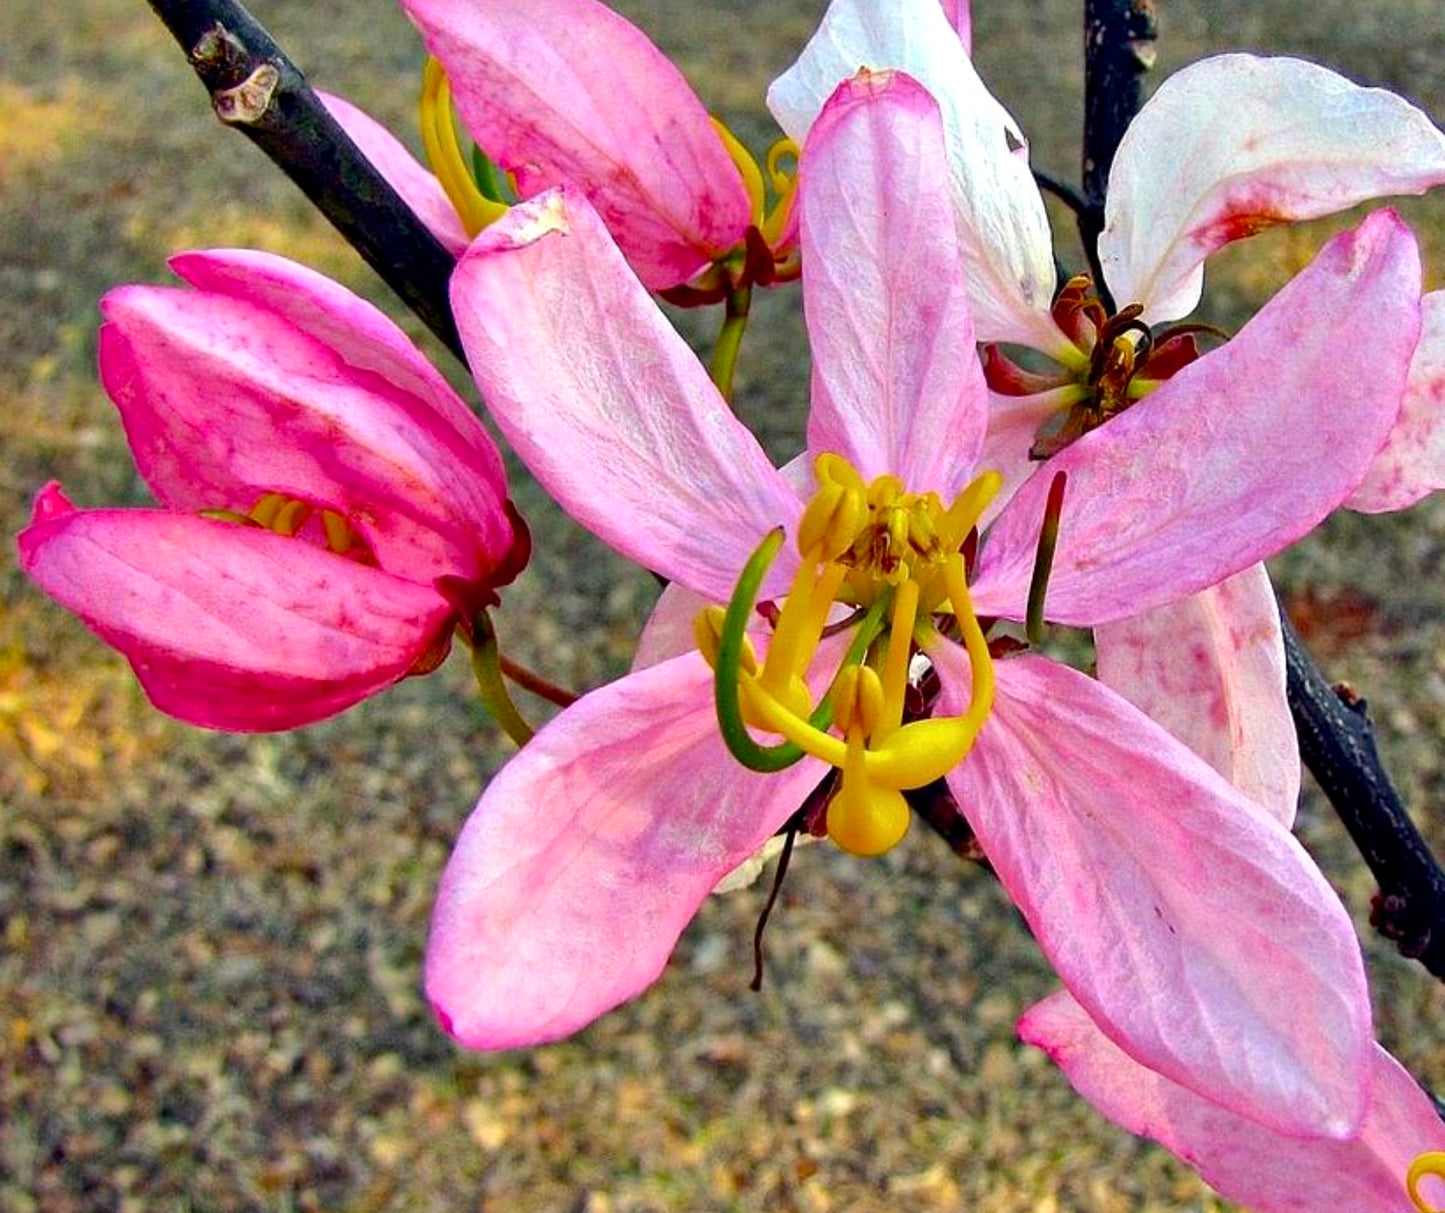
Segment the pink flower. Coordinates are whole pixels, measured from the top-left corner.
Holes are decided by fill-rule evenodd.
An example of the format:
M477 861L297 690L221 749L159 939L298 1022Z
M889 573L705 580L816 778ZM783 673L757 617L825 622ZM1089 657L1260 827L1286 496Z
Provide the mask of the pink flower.
M727 263L730 277L767 284L777 274L797 276L789 261L795 239L784 204L768 212L761 169L723 127L715 123L679 71L639 29L597 0L401 0L445 74L464 126L489 157L511 175L522 199L567 181L585 193L649 290L683 287L716 263ZM348 132L447 246L459 253L485 222L480 215L468 221L451 204L467 193L466 167L457 161L450 190L421 167L384 128L340 98L325 99ZM709 279L697 284L714 295L721 285ZM443 181L448 181L449 167L433 163Z
M1061 991L1031 1008L1018 1024L1022 1039L1047 1051L1087 1100L1131 1132L1155 1139L1194 1166L1220 1194L1259 1213L1313 1213L1324 1208L1355 1213L1409 1213L1406 1180L1413 1161L1423 1152L1445 1150L1445 1126L1428 1096L1386 1050L1374 1045L1370 1060L1370 1099L1359 1133L1342 1140L1298 1137L1274 1132L1140 1066L1110 1042L1068 993ZM1423 1180L1419 1191L1435 1209L1445 1200L1445 1182Z
M673 581L658 629L675 634L677 600L729 601L761 541L781 526L791 540L761 589L780 606L757 638L768 654L722 661L705 614L697 631L720 675L696 651L660 660L588 695L557 717L493 780L463 831L440 887L427 959L427 992L447 1028L472 1047L503 1048L560 1038L640 992L658 976L679 933L715 884L766 843L826 775L839 780L828 829L864 851L894 827L902 792L943 774L1046 954L1110 1039L1140 1064L1285 1132L1349 1135L1364 1116L1371 1043L1363 974L1352 928L1337 899L1287 830L1141 713L1094 680L1035 655L992 659L977 619L1022 617L1049 477L1027 481L997 516L968 572L960 552L996 480L977 471L988 417L960 249L954 237L938 108L910 78L862 74L829 103L803 150L799 208L815 386L807 439L818 482L806 497L771 464L631 274L586 200L565 188L518 207L481 236L457 267L452 300L471 365L500 425L533 472L573 515L620 551ZM1068 498L1049 602L1053 618L1088 627L1182 597L1247 567L1304 532L1352 489L1394 421L1418 319L1418 263L1410 233L1388 212L1336 240L1226 347L1158 388L1172 408L1134 411L1075 443L1048 467L1068 471ZM740 767L721 738L716 706L736 689L745 717L806 753L774 775ZM838 733L805 720L842 644L866 642L872 619L878 678L845 671L835 688ZM901 720L908 662L916 637L943 688L930 719ZM835 598L851 613L843 635L818 640Z
M155 706L194 725L233 730L283 730L331 716L412 673L433 669L445 655L454 625L466 626L525 559L525 531L515 530L499 453L479 421L402 333L376 309L319 274L267 253L228 250L183 254L170 265L193 289L129 286L105 296L99 349L101 381L118 408L138 467L161 508L77 510L52 482L37 498L32 522L19 536L20 564L42 587L130 660Z

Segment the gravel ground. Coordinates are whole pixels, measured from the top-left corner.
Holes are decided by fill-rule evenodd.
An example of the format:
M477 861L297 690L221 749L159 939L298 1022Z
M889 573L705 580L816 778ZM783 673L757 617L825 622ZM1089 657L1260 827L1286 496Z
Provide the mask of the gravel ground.
M920 829L886 859L863 864L821 846L799 853L768 938L768 981L751 994L750 940L764 891L752 889L707 904L655 990L566 1044L493 1058L461 1054L437 1031L416 990L431 889L457 827L508 750L475 706L460 660L327 724L273 738L200 734L151 712L122 662L20 580L6 545L0 572L0 1202L5 1211L450 1210L585 1213L715 1210L934 1210L1195 1213L1229 1208L1164 1153L1113 1130L1083 1106L1041 1056L1016 1044L1012 1022L1053 980L999 888ZM247 243L303 259L391 306L380 286L256 152L215 126L179 55L137 0L69 0L62 6L0 6L0 511L13 535L37 486L57 475L83 504L144 501L111 408L93 380L95 301L109 284L163 278L166 254L185 247ZM1443 849L1441 737L1445 727L1444 506L1433 502L1395 519L1339 518L1276 564L1281 583L1325 668L1370 695L1391 767L1437 847ZM1221 47L1293 48L1445 113L1445 31L1436 0L1377 0L1361 12L1343 0L1176 0L1167 7L1161 71ZM538 538L538 555L500 617L507 647L569 685L588 687L620 673L656 588L551 510L518 475L518 496ZM805 37L819 5L752 0L636 0L620 5L672 51L705 97L755 147L769 138L761 92ZM257 0L256 11L319 84L355 98L410 137L419 58L415 38L387 0ZM1076 5L1048 0L1025 29L1009 4L978 4L980 66L1031 132L1039 165L1072 177L1080 79ZM807 377L794 295L761 300L739 375L739 407L780 456L797 449ZM1420 972L1368 938L1381 1037L1419 1076L1445 1086L1445 993ZM1234 324L1316 248L1329 228L1318 224L1234 249L1211 277L1209 319ZM1312 787L1299 832L1363 924L1373 884ZM1445 267L1445 212L1428 202L1407 208L1422 230L1433 286Z

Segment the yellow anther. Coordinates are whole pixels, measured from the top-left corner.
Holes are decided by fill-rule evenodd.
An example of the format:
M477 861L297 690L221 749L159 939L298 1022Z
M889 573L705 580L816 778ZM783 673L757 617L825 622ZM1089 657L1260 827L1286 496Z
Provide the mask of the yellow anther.
M940 543L945 549L958 550L1002 486L1002 477L998 472L989 470L981 473L957 496L945 515L939 534Z
M882 680L884 695L885 713L872 731L874 744L880 743L901 725L912 651L913 634L920 597L920 587L917 581L909 579L899 586L894 602Z
M352 548L355 536L347 520L341 515L331 510L323 510L321 516L328 549L337 554L345 554Z
M274 526L276 518L282 509L293 500L281 493L271 492L263 495L258 499L249 512L249 518L261 526L271 530Z
M1415 1158L1410 1167L1406 1179L1407 1193L1412 1203L1420 1213L1442 1213L1441 1207L1427 1201L1420 1191L1421 1181L1428 1177L1445 1181L1445 1152L1428 1151Z
M816 458L814 464L815 479L820 486L829 483L836 483L862 494L866 493L867 487L856 469L843 457L833 453L825 452Z
M286 502L275 514L270 524L270 529L283 536L294 536L302 527L314 511L312 506L302 501L293 499Z
M798 528L798 549L804 559L822 562L832 561L848 551L867 519L868 508L860 491L834 481L822 483L806 506Z
M880 855L896 846L907 832L911 815L906 799L894 788L878 785L870 780L866 767L866 758L861 739L855 735L850 740L838 790L828 805L826 820L829 837L841 848L851 854L863 857Z
M811 710L811 697L802 678L814 656L830 611L847 571L839 565L825 564L819 572L813 563L806 561L799 566L775 626L773 636L759 681L763 690L786 703L796 712L798 704L805 704L797 714L806 717Z
M895 475L885 474L874 479L867 487L867 501L870 507L877 509L894 505L904 494L903 484Z
M694 618L694 638L696 646L711 668L716 668L724 618L727 612L721 606L708 606ZM740 669L742 674L750 676L757 674L758 664L755 652L750 640L745 637L740 658Z
M450 88L443 68L435 58L429 57L424 67L422 96L420 102L420 127L428 163L459 216L468 236L473 237L508 211L506 205L487 198L480 191L462 153L452 109Z
M873 733L885 716L885 699L883 683L876 671L865 665L847 667L839 673L834 690L834 722L846 736L855 726L864 738Z
M750 212L753 225L762 228L764 221L766 202L766 190L762 173L754 157L721 120L714 116L710 119L730 158L739 170L750 201Z

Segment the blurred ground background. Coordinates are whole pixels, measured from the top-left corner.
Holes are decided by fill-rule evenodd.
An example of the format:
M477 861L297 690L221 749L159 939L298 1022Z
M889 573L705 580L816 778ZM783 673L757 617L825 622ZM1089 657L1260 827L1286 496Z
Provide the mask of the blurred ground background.
M576 1211L929 1210L1197 1213L1228 1208L1165 1154L1114 1131L1080 1103L1042 1057L1017 1045L1011 1024L1053 981L998 889L921 829L885 860L862 864L820 847L799 855L768 938L770 970L761 995L748 992L750 936L764 893L758 888L706 905L656 990L567 1044L498 1058L461 1055L436 1030L416 991L431 888L457 828L507 749L474 706L461 660L324 725L279 738L213 736L175 725L147 708L123 662L22 581L8 537L0 547L0 1201L5 1211L438 1210ZM217 126L181 55L138 0L0 5L0 527L13 536L37 487L54 475L84 505L146 500L93 367L97 297L114 283L164 279L167 254L188 247L241 243L288 254L330 273L400 314L382 286L255 149ZM1338 519L1276 568L1325 668L1369 694L1393 772L1441 849L1445 508L1430 503L1396 519ZM1445 119L1445 25L1436 0L1173 0L1164 7L1159 74L1218 48L1291 49L1407 95ZM585 688L620 672L656 588L543 505L518 478L540 550L501 618L509 647L562 682ZM810 0L627 0L618 4L673 54L710 105L759 151L772 137L762 91L796 53L822 6ZM418 42L390 0L257 0L256 12L316 83L365 105L413 142ZM1073 180L1081 83L1077 3L977 4L980 68L1031 133L1038 165ZM763 299L739 369L740 407L782 456L798 447L806 380L794 294ZM1381 1037L1416 1073L1445 1086L1445 993L1369 938ZM1205 318L1232 325L1309 257L1330 229L1319 225L1237 247L1212 269ZM1312 787L1300 833L1362 922L1374 886ZM1445 277L1445 199L1406 208L1423 232L1433 287Z

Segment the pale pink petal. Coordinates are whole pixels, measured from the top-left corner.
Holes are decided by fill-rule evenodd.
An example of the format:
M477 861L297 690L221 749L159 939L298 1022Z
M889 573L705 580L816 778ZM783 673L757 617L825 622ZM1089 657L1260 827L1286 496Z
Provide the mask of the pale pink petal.
M1239 790L1265 808L1287 829L1294 821L1300 786L1300 762L1297 737L1286 696L1284 653L1278 606L1265 566L1255 565L1221 583L1178 602L1094 629L1098 678L1195 751Z
M150 699L163 711L203 727L243 731L289 729L330 716L402 678L446 640L451 608L435 591L266 530L190 516L143 510L73 511L55 488L38 500L34 521L19 535L20 567L131 662Z
M1051 237L1043 202L1028 165L1027 145L1017 124L985 88L938 0L834 0L798 61L769 87L768 105L786 133L800 144L835 87L861 70L900 69L921 82L939 104L948 145L952 199L968 268L967 279L980 341L1014 341L1051 351L1064 341L1048 314L1055 282Z
M1093 679L1050 660L1027 655L998 661L996 704L969 755L947 779L995 870L1061 978L1104 1031L1139 1063L1282 1132L1343 1136L1355 1130L1364 1111L1371 1013L1353 924L1332 889L1292 835L1169 734ZM943 641L929 650L943 684L942 709L959 712L968 684L967 662L958 646Z
M1399 419L1362 484L1345 503L1353 509L1375 513L1405 508L1445 485L1445 291L1428 293L1422 301L1422 327L1420 340L1411 363Z
M696 649L694 622L699 613L711 605L720 605L673 582L664 588L639 637L631 667L634 672Z
M1043 465L1029 456L1041 429L1068 407L1066 401L1076 395L1075 387L1071 386L1020 396L990 393L988 428L977 462L978 469L996 471L1002 479L1001 487L984 515L985 524L997 517L1020 486Z
M1133 407L1064 449L1018 490L989 533L980 558L976 604L983 614L1022 617L1049 482L1060 469L1069 475L1047 603L1048 619L1090 627L1159 606L1209 586L1281 549L1319 523L1357 485L1393 426L1418 333L1419 258L1411 233L1393 212L1380 210L1354 231L1336 237L1227 344L1186 367Z
M496 1050L565 1037L646 988L661 972L681 931L717 882L760 848L821 779L821 765L809 758L779 774L760 775L742 768L727 752L716 727L710 670L696 653L637 672L585 696L546 726L492 781L462 833L440 885L426 961L426 992L447 1030L470 1046Z
M890 72L857 76L841 85L810 131L801 159L799 204L804 263L804 305L813 356L812 407L808 427L808 448L842 454L868 479L891 472L909 486L927 486L947 497L972 474L987 418L987 399L947 190L942 130L936 105L922 87L906 75Z
M1404 1179L1413 1159L1423 1152L1445 1150L1445 1127L1428 1097L1395 1059L1377 1044L1370 1051L1369 1106L1359 1134L1343 1141L1282 1135L1220 1106L1135 1063L1106 1037L1067 991L1060 991L1027 1010L1018 1025L1021 1039L1046 1051L1066 1074L1077 1091L1107 1117L1136 1134L1152 1138L1195 1167L1220 1194L1258 1213L1316 1213L1326 1209L1355 1213L1410 1213ZM1434 1209L1445 1203L1445 1185L1427 1180L1422 1193Z
M649 290L681 284L740 241L751 220L751 204L742 180L701 103L676 68L640 30L596 0L403 0L403 6L448 74L459 113L472 136L494 161L513 174L523 198L568 181L586 192Z
M511 526L502 510L507 490L500 457L484 428L389 321L342 288L282 259L258 254L218 253L177 257L177 266L199 289L126 286L105 296L99 344L101 381L119 409L139 470L164 504L178 510L226 509L244 513L265 493L278 492L342 514L363 534L381 566L423 583L447 574L470 580L492 568L512 543ZM364 355L348 357L359 337L379 329L394 335ZM357 326L340 347L325 341L350 318ZM311 306L304 328L290 315Z
M317 95L351 140L439 241L455 256L459 256L469 243L469 236L454 206L435 175L415 158L396 136L360 108L343 98L317 90Z
M970 0L942 0L942 7L951 24L955 27L962 45L966 53L971 54L972 41L971 10Z
M1105 227L1098 244L1105 277L1118 303L1142 302L1151 324L1177 319L1193 310L1201 294L1204 258L1224 244L1274 224L1335 213L1375 197L1422 193L1445 180L1445 138L1424 114L1390 91L1363 88L1318 65L1295 59L1229 54L1203 60L1170 75L1140 112L1123 139L1110 173Z
M589 203L576 191L560 189L518 206L484 232L461 261L453 278L452 303L469 362L489 408L517 452L547 490L578 520L629 558L716 601L727 602L744 562L772 527L782 524L791 532L803 505L745 427L736 419L693 354L631 274ZM773 593L796 562L796 550L788 544L778 560Z

